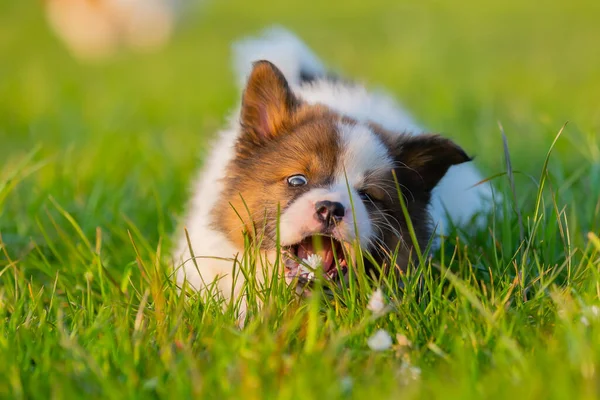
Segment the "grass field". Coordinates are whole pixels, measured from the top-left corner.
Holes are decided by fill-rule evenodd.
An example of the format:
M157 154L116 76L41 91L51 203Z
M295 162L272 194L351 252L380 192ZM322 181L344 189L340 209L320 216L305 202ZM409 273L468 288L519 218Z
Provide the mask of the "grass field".
M280 2L222 0L194 6L181 22L172 43L157 54L126 54L100 65L82 65L73 60L49 31L37 2L1 2L0 7L0 398L8 398L436 398L587 398L600 397L600 128L600 5L597 1L473 2L296 1ZM267 293L267 306L238 331L232 311L221 313L218 302L180 295L169 279L168 249L186 198L186 188L209 142L239 98L229 68L229 42L276 22L296 31L334 68L374 86L385 86L402 100L422 123L459 141L507 199L503 216L493 218L487 231L460 241L450 236L442 252L405 279L404 296L393 296L393 282L359 282L358 287L329 301L318 294L308 301L297 301L279 284ZM379 285L393 310L376 319L366 307L370 294ZM379 328L392 334L393 348L374 352L366 342ZM506 132L512 163L516 201L509 187L499 121ZM520 225L515 210L524 215Z

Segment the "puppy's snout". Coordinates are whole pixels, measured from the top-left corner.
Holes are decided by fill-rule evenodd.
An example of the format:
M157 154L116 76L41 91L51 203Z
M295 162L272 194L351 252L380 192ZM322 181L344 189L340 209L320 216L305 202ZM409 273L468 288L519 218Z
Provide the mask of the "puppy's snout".
M342 204L338 202L326 201L320 201L315 204L316 215L316 219L324 223L327 228L334 225L342 220L345 214L345 208Z

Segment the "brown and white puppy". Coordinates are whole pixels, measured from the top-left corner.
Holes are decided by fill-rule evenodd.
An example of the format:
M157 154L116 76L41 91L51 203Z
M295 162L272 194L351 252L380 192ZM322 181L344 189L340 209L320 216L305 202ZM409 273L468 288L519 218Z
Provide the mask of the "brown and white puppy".
M434 222L447 228L446 214L456 223L467 223L479 211L486 209L491 188L485 186L468 189L481 179L462 149L450 140L436 135L423 134L403 111L385 94L368 92L361 86L329 78L318 60L300 41L286 31L275 30L258 39L245 40L236 46L238 66L245 83L240 111L229 128L221 133L197 182L185 225L188 229L192 252L184 234L180 239L177 255L179 262L178 279L200 289L214 283L225 297L237 294L242 281L234 285L231 279L232 259L243 254L246 237L273 263L278 256L277 249L281 249L284 261L281 270L289 282L304 284L319 275L332 279L347 271L354 261L353 245L357 244L382 264L388 262L390 253L399 252L395 262L404 269L414 251L399 197L399 188L414 228L419 245L423 248L431 237ZM446 174L450 168L459 164L453 174ZM436 191L443 177L447 183ZM198 266L191 260L193 251Z

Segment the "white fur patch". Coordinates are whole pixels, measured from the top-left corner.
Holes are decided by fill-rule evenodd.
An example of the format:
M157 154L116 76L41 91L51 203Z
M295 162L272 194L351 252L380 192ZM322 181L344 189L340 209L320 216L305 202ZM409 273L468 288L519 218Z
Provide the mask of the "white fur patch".
M270 61L278 67L290 85L295 85L299 83L301 70L316 75L325 75L325 68L320 61L306 45L290 32L282 28L274 27L265 31L262 36L240 40L233 45L234 69L243 88L252 69L252 65L255 61L264 60Z
M410 115L387 93L381 90L377 91L368 91L365 87L355 84L347 84L342 82L323 80L293 88L300 98L310 104L322 104L343 115L347 115L360 122L374 122L389 130L418 134L423 132L423 128L417 125Z
M357 188L362 184L365 176L367 172L380 170L389 171L393 166L393 162L386 147L376 135L372 132L368 126L360 124L351 125L339 122L338 129L341 143L342 151L335 180L339 184L346 184L346 177L350 186Z

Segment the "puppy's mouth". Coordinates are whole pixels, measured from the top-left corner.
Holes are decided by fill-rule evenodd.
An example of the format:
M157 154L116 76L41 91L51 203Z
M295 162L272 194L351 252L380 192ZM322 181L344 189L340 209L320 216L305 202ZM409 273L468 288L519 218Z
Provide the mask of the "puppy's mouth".
M314 281L317 277L322 276L327 280L334 280L346 274L348 266L345 253L344 245L339 241L331 237L319 235L314 235L306 238L298 243L284 248L285 264L285 276L288 281L292 281L297 278L299 283L308 283Z

